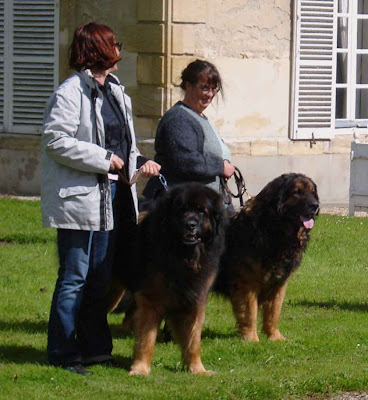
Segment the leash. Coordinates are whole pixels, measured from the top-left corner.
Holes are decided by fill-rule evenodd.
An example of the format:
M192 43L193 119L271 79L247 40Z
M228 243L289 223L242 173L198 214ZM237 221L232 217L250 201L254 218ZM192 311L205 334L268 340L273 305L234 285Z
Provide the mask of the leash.
M131 186L131 184L128 178L127 177L126 170L123 165L122 169L118 170L117 169L117 173L119 177L120 181L124 182L123 183L128 185Z
M122 169L117 171L120 181L127 185L131 186L137 182L141 176L142 173L140 169L137 169L134 174L131 180L128 179L127 175L126 170L123 165Z
M231 202L231 197L240 199L239 200L241 208L242 207L244 206L244 202L243 197L245 193L247 195L249 199L252 197L247 190L244 179L239 169L240 168L234 167L235 169L233 176L235 180L235 182L237 189L237 193L232 193L228 186L227 181L228 183L228 179L221 177L221 182L224 192L224 196L225 200L229 205Z
M117 171L120 180L125 184L126 184L130 186L138 181L139 178L141 174L141 171L139 170L136 171L132 179L129 181L127 177L126 170L123 165L122 169ZM169 190L167 181L165 177L160 172L158 176L160 182L166 191L168 191Z
M159 180L163 187L164 187L165 191L168 191L169 190L167 181L165 177L160 172L159 174Z

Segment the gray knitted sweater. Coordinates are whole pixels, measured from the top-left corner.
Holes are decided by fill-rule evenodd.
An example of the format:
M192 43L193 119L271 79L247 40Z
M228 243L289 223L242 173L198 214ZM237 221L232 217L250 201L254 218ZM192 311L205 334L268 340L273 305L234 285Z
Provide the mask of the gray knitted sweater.
M225 159L230 160L230 152L228 148L221 139L217 131L207 118L199 115L181 102L178 102L164 115L160 122L156 133L155 146L155 161L159 163L162 167L161 172L167 179L169 186L179 183L191 181L195 181L200 182L210 187L220 193L220 181L219 176L223 174L223 162ZM154 178L149 181L143 195L149 198L156 197L156 190L161 190L157 179Z

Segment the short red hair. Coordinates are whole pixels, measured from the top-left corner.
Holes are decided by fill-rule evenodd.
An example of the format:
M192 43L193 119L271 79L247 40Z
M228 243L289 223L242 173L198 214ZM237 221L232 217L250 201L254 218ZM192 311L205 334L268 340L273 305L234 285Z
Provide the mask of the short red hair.
M78 27L75 31L72 43L69 50L69 67L78 71L85 68L94 69L101 71L111 68L114 64L122 59L122 58L116 55L115 36L114 31L109 27L105 25L92 22Z

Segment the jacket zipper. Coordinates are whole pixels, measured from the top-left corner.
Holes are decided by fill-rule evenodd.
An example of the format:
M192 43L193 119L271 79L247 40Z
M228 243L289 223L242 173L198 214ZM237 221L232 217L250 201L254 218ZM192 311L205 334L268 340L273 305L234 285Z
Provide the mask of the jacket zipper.
M107 201L106 200L106 192L105 183L106 179L104 175L98 174L97 178L98 178L99 187L100 193L100 231L107 231L107 224L106 205ZM101 147L101 144L98 136L97 127L96 99L98 94L96 89L92 89L91 93L93 108L94 115L95 119L96 139L96 144Z

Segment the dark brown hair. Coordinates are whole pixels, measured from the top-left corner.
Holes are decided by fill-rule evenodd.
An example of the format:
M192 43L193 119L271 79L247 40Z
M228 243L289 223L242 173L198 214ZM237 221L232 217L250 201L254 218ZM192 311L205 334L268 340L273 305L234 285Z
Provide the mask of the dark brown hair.
M215 65L207 61L197 59L189 64L182 72L181 76L181 80L180 87L184 90L186 89L185 85L187 81L190 85L194 86L202 79L206 80L208 85L215 87L223 94L222 80L220 75Z
M92 22L81 26L80 26L75 30L73 40L69 50L69 67L78 71L79 71L83 68L91 68L102 71L111 68L114 64L122 59L122 58L116 55L115 39L115 35L112 29L105 25Z

